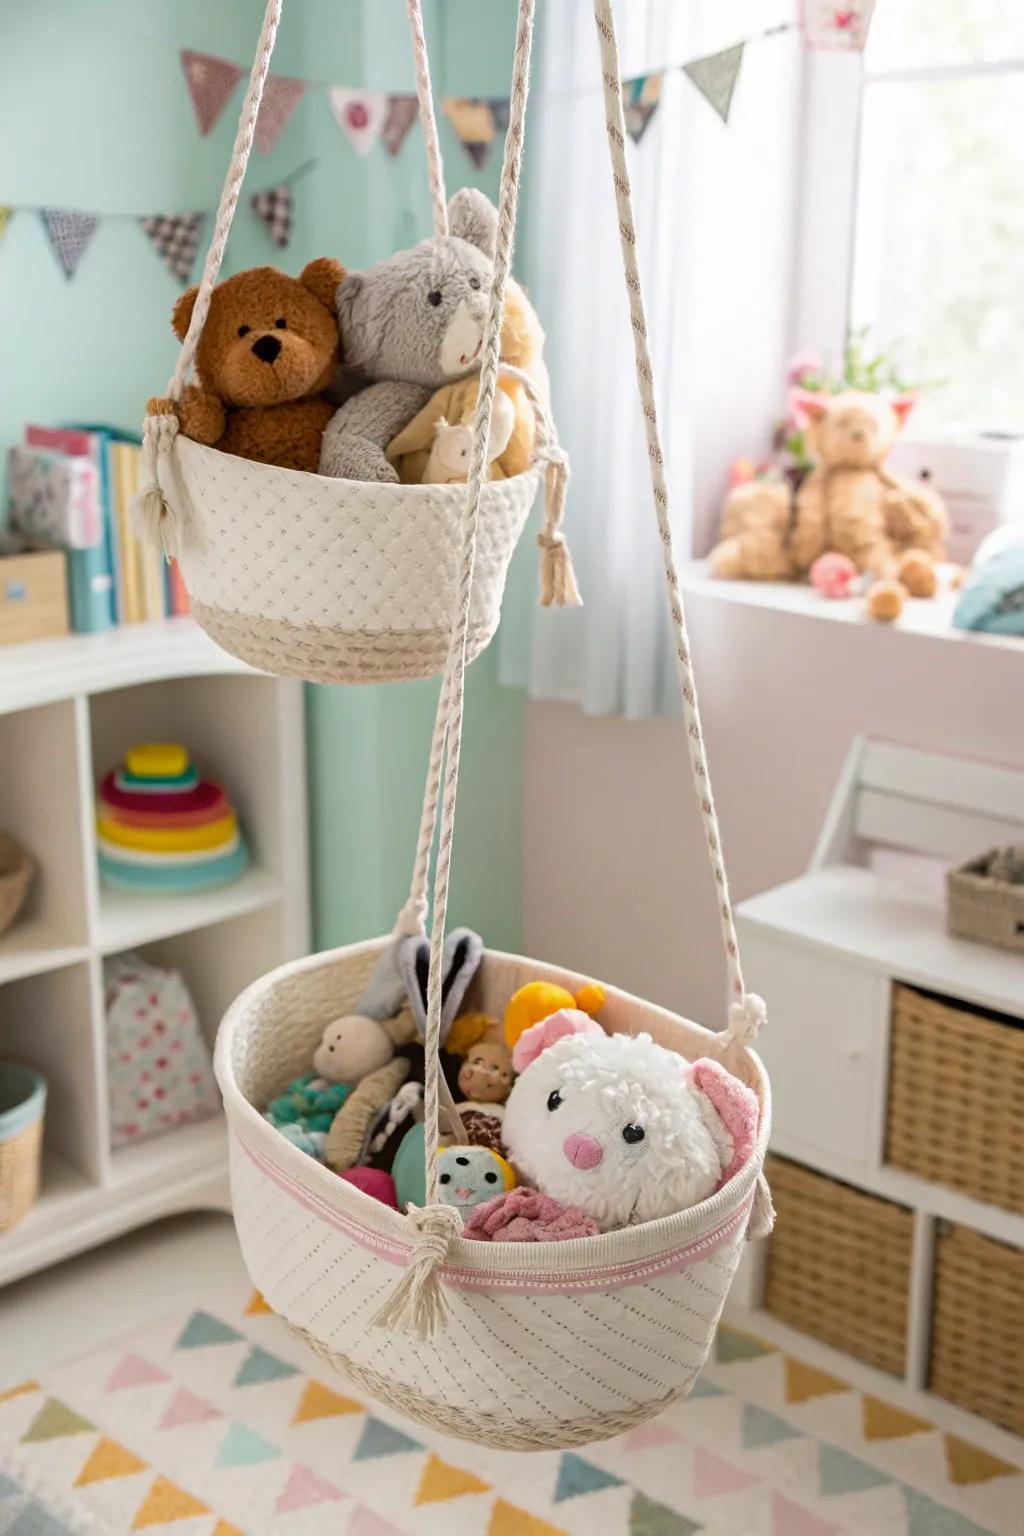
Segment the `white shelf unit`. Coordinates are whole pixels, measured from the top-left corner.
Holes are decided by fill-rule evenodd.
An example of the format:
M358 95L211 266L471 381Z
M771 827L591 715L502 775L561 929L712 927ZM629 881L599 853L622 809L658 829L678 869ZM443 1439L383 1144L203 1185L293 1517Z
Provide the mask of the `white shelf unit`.
M116 1152L110 1152L103 1001L103 960L129 949L182 970L210 1046L227 1003L258 974L309 950L305 735L301 684L260 675L220 650L187 618L0 649L0 824L32 850L40 867L25 914L0 940L0 1059L24 1060L42 1071L49 1085L41 1198L23 1222L0 1238L0 1286L158 1217L191 1208L228 1208L226 1129L220 1116ZM202 771L223 781L238 810L253 862L243 879L220 890L192 896L136 896L104 890L97 881L93 802L97 780L137 740L182 740Z
M836 1374L922 1414L1004 1456L1020 1456L1020 1441L1005 1431L928 1392L935 1223L949 1221L1024 1249L1024 1217L886 1165L885 1152L892 988L899 982L1024 1020L1024 957L947 934L943 891L933 878L940 869L992 847L1024 839L1024 774L860 738L847 757L807 874L742 902L737 918L748 983L768 1000L770 1018L760 1044L773 1083L773 1152L913 1211L914 1233L905 1375L902 1382L788 1327L763 1309L766 1244L750 1245L728 1308L734 1319Z

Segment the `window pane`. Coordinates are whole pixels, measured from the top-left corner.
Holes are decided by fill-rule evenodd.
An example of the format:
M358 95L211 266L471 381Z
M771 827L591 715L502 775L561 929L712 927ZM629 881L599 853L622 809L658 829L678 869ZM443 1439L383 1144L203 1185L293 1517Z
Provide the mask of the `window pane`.
M1019 131L1024 74L1012 74L919 83L877 83L865 89L851 320L854 326L870 325L874 342L895 352L911 375L922 381L944 381L914 417L918 430L937 426L1024 431L1024 305L1021 300L1021 253L1024 248L1024 138Z
M954 64L1024 57L1024 3L1020 0L877 0L868 38L866 61L869 70L884 70L942 64Z

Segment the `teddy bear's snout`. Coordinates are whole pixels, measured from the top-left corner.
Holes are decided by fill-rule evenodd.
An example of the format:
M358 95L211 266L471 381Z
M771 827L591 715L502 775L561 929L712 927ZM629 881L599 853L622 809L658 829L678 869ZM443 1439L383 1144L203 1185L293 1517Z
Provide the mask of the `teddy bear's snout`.
M578 1131L569 1135L563 1143L563 1152L569 1162L578 1169L589 1170L598 1166L603 1159L604 1151L601 1143L592 1137Z
M253 344L251 351L260 361L271 364L275 361L281 351L281 342L277 337L267 334L259 337Z

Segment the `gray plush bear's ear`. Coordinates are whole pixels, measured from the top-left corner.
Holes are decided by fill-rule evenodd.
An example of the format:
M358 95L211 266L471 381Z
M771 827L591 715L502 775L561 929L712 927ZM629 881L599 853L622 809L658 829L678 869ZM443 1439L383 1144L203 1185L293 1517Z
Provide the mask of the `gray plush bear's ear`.
M478 248L488 257L493 258L495 249L498 220L498 211L484 193L474 188L463 188L454 194L448 205L449 228L451 234L464 239Z

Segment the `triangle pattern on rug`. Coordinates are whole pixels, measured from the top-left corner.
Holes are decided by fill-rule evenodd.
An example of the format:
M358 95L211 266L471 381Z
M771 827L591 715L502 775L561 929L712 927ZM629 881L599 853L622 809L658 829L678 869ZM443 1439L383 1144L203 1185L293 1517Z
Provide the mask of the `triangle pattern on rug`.
M92 1431L97 1427L90 1421L77 1413L59 1400L50 1398L42 1406L21 1438L21 1444L34 1443Z
M772 1536L848 1536L841 1527L830 1521L823 1520L815 1514L776 1492L772 1496Z
M180 1387L158 1423L158 1429L165 1430L188 1424L208 1421L222 1416L219 1409L197 1396L186 1387Z
M116 1441L104 1437L99 1440L81 1469L74 1483L74 1487L82 1487L100 1481L128 1476L146 1470L148 1464Z
M562 1455L559 1465L553 1502L558 1503L567 1499L623 1485L622 1479L571 1452L567 1452Z
M910 1435L933 1430L935 1425L931 1422L865 1393L862 1397L862 1426L865 1439L869 1441L878 1441L900 1438Z
M174 1347L179 1350L239 1341L245 1338L243 1334L203 1310L193 1313Z
M366 1412L364 1405L350 1398L342 1396L315 1379L311 1379L306 1384L299 1403L291 1422L293 1426L301 1423L324 1418Z
M714 1452L702 1447L697 1447L694 1456L694 1491L700 1498L733 1493L762 1480L757 1476L746 1472L723 1459Z
M778 1443L790 1439L801 1437L803 1432L774 1413L757 1405L744 1403L742 1418L741 1441L742 1449L749 1450Z
M434 1502L439 1502L470 1494L490 1491L491 1485L472 1473L448 1464L432 1453L428 1458L421 1477L413 1503L418 1506Z
M210 1513L208 1507L165 1477L159 1474L152 1484L145 1499L136 1512L131 1528L134 1531Z
M298 1368L258 1346L254 1346L240 1367L231 1385L241 1387L262 1384L286 1378L298 1374Z
M822 1497L828 1497L861 1491L893 1482L893 1478L839 1448L823 1442L819 1447L819 1491Z
M703 1529L699 1523L638 1491L634 1495L630 1505L628 1530L629 1536L694 1536Z
M383 1519L364 1505L358 1504L353 1511L346 1532L346 1536L406 1536L398 1528Z
M352 1460L359 1461L389 1455L423 1450L422 1444L386 1422L372 1416L368 1416L358 1443L353 1453Z
M244 1316L250 1316L268 1314L273 1316L273 1310L267 1303L259 1291L254 1290L245 1308Z
M110 1392L165 1382L171 1379L166 1371L137 1355L129 1353L124 1356L115 1367L107 1381L104 1390Z
M683 1443L686 1437L671 1426L657 1421L639 1426L628 1432L623 1441L624 1448L629 1451L659 1448L672 1443Z
M940 1505L916 1489L904 1487L907 1522L907 1536L990 1536L989 1532L951 1509Z
M282 1453L255 1431L245 1425L236 1422L231 1424L218 1452L214 1465L218 1468L248 1466L279 1458Z
M529 1513L511 1505L499 1498L495 1503L485 1536L568 1536L564 1531Z
M19 1511L15 1512L13 1523L4 1525L5 1536L75 1536L72 1528L56 1517L37 1500L30 1499Z
M725 1389L717 1385L707 1378L702 1376L697 1378L693 1384L688 1395L689 1399L697 1399L725 1395Z
M744 1333L722 1324L717 1331L715 1338L715 1358L718 1363L731 1363L737 1361L750 1359L778 1352L775 1346L755 1336Z
M947 1468L951 1482L959 1486L981 1483L999 1477L1011 1475L1020 1475L1023 1469L991 1454L981 1448L950 1434L944 1434L943 1439Z
M339 1500L345 1497L344 1493L303 1465L296 1463L274 1507L279 1514L326 1502Z
M20 1493L21 1489L15 1482L0 1470L0 1499L4 1499Z
M784 1401L790 1405L801 1404L817 1397L851 1389L848 1383L792 1357L785 1356L785 1384Z
M223 1519L219 1519L210 1536L245 1536L245 1533L241 1531L238 1527Z

